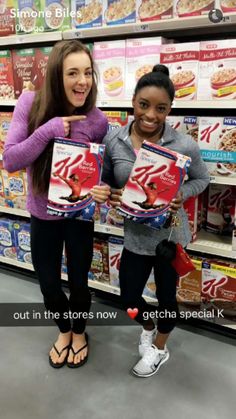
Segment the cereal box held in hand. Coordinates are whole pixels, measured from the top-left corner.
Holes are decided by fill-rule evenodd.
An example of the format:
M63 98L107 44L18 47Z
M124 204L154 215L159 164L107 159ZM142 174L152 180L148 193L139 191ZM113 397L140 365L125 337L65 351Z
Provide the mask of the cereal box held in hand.
M119 211L123 216L139 223L143 223L154 228L159 228L165 223L170 205L171 200L175 198L183 182L191 161L189 157L183 155L170 150L161 146L144 141L139 151L131 173L123 193L121 206L119 207Z
M95 203L89 192L94 186L100 184L101 171L105 146L98 144L79 141L74 141L70 139L56 138L54 144L48 200L48 214L66 217L74 217L86 220L92 220L95 209Z

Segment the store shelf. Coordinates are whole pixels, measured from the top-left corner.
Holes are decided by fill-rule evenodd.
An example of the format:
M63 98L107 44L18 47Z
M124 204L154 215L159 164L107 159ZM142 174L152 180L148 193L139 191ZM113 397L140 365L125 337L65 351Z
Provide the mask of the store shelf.
M62 39L62 32L57 31L59 32L46 32L30 34L14 35L3 37L0 38L0 47L4 46L8 47L12 45L17 46L23 44L31 44L42 42L50 42L57 41Z
M25 210L22 210L17 208L13 208L0 206L0 213L4 213L18 216L22 217L26 217L29 218L30 216L29 212Z
M34 271L33 265L13 259L4 256L0 256L0 262L13 266L19 267L27 270Z
M209 33L210 28L218 26L210 21L207 14L206 16L194 16L187 18L176 18L144 23L140 23L105 26L100 28L74 29L66 31L62 33L63 39L87 38L108 37L113 37L117 35L133 34L136 33L140 36L145 33L158 32L158 33L179 31L178 32L188 29L194 29L207 28ZM224 20L218 24L219 32L223 26L230 29L236 22L236 14L224 14Z
M203 231L200 231L197 236L198 237L196 241L188 245L187 248L189 250L210 254L214 256L219 256L236 259L236 251L232 250L232 237L227 237L220 235L215 235L211 233Z
M11 106L11 107L16 105L17 101L17 99L11 99L7 100L1 99L0 102L0 106Z
M211 176L210 179L210 183L226 185L229 185L236 186L236 177L220 176Z
M174 102L172 106L173 109L204 109L235 109L236 107L236 100L224 100L217 102L216 100L214 101L204 101L193 100L189 101L174 101ZM98 107L105 108L132 108L132 104L131 100L98 100L97 105Z
M95 223L95 227L94 228L95 232L97 232L101 233L114 235L123 237L124 236L124 232L122 228L120 228L112 226L105 224Z

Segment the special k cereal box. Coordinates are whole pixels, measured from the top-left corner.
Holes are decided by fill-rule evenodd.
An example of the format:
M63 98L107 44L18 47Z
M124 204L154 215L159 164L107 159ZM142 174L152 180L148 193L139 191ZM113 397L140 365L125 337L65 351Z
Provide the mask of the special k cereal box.
M114 237L110 236L108 243L109 255L109 263L110 283L111 285L119 287L119 277L120 261L123 248L123 240L122 238Z
M128 112L124 111L103 111L103 112L106 116L108 120L108 132L112 131L114 129L119 128L122 126L123 126L127 125L128 121Z
M166 220L171 200L176 196L182 184L191 160L190 158L155 144L144 141L139 151L135 162L122 196L122 203L118 211L125 217L139 223L145 223L151 227L158 228L164 224Z
M190 0L192 1L186 0L174 0L174 15L181 18L193 16L206 15L214 8L215 0Z
M166 119L166 120L172 127L173 128L179 132L189 135L197 142L198 140L199 119L199 117L193 116L177 116L169 115Z
M95 208L95 204L89 192L94 185L100 185L101 171L105 146L99 144L74 141L69 139L57 138L54 143L50 183L49 187L48 204L48 213L51 215L56 215L64 217L77 217L88 221L93 219Z
M123 24L134 23L136 20L136 0L104 0L105 7L104 14L104 23L109 26L114 25L119 25Z
M99 100L109 99L118 100L124 98L125 80L125 40L120 40L118 41L96 42L94 44L93 55L96 65L99 70L98 97Z
M2 159L2 155L4 148L5 141L12 117L12 112L0 112L0 159Z
M14 222L15 221L4 218L0 218L0 255L5 257L8 258L16 260L17 258L16 246L14 230Z
M204 41L200 43L200 54L199 77L197 100L232 100L236 98L236 39L230 39L230 43L228 40L212 41Z
M22 92L22 91L26 90L30 90L34 91L35 87L33 83L34 75L33 77L34 72L35 58L35 50L32 48L13 50L12 54L13 66L14 85L15 93L15 97L18 98Z
M110 281L109 272L109 268L108 247L108 242L106 241L95 238L94 241L93 254L93 258L90 271L91 276L90 274L91 279L107 283Z
M14 99L14 89L13 72L12 59L11 52L8 50L1 50L0 53L0 99L2 100L7 99L5 100Z
M211 232L227 235L231 236L234 228L235 220L236 193L236 187L234 186L226 185L210 184L209 187L208 208L207 211L207 220L206 229Z
M42 86L46 73L48 59L52 49L51 45L47 47L44 47L36 48L35 51L34 73L32 77L32 86L33 84L35 90L39 90Z
M175 100L191 100L196 99L198 79L199 63L199 57L200 43L195 42L193 43L171 44L161 46L161 55L160 57L161 63L165 65L169 68L170 76L175 88Z
M186 200L183 205L185 211L188 217L188 221L190 230L192 236L192 240L193 242L196 238L197 231L198 227L198 197L196 196L192 197L191 197Z
M103 0L72 0L71 5L71 9L73 13L72 18L72 27L80 29L85 28L101 27L103 24L103 4L104 4Z
M228 263L216 261L216 264L213 260L213 262L205 263L202 272L202 298L206 301L210 301L215 309L223 310L223 315L227 317L231 317L236 316L236 265Z
M236 178L236 117L201 117L199 124L199 133L198 142L202 157L206 163L211 177L222 176L225 178Z
M191 272L186 276L180 278L178 284L176 297L178 302L182 304L187 304L191 306L200 306L201 300L202 275L202 260L192 257L192 261L195 267L195 270Z
M14 0L0 0L0 37L2 36L6 36L10 35L15 34L15 29L16 23L14 14L15 14L14 4Z
M126 99L131 99L134 93L134 90L137 82L143 75L152 71L154 65L160 62L160 51L161 45L165 40L161 37L153 37L149 38L127 39L126 42L126 73L125 77L126 81L126 90L125 95Z
M30 241L30 224L29 222L25 222L21 221L23 222L18 222L14 223L15 236L17 253L17 260L23 262L32 264L31 250Z
M136 21L139 22L146 22L159 20L171 18L173 17L173 0L137 0L136 3Z

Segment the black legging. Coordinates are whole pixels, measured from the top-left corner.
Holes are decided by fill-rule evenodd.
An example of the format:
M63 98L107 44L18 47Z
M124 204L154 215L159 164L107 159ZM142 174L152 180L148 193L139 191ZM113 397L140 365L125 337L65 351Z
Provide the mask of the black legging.
M54 320L63 334L71 330L79 334L84 332L86 321L86 313L89 313L91 302L91 296L88 286L88 276L93 254L93 235L94 227L93 223L74 219L50 220L41 220L31 215L31 244L32 260L35 271L38 278L43 296L46 309L53 313L60 313L60 319ZM68 281L70 292L69 300L63 291L61 281L61 267L63 246L64 242L66 251L68 276ZM69 309L72 312L80 313L80 318L72 321L72 328L71 321L62 313L69 313Z
M139 312L135 319L137 321L142 324L146 324L142 313L150 311L150 307L146 302L142 296L143 291L152 269L154 266L154 272L156 287L157 289L156 294L159 304L157 311L161 314L158 320L158 331L161 333L168 333L172 331L176 324L178 317L178 307L176 299L176 288L178 276L170 264L166 264L161 260L157 260L156 256L141 255L131 252L124 248L121 259L120 269L119 273L121 293L121 298L125 309L129 308L138 308ZM166 317L162 318L163 313L166 313Z

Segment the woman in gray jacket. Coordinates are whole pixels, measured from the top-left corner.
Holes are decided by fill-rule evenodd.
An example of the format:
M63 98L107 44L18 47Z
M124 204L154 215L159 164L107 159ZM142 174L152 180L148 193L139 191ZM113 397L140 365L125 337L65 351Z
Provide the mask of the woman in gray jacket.
M178 214L180 222L173 232L172 241L181 243L184 248L190 241L191 237L187 216L182 206L183 202L188 198L200 194L207 186L209 182L209 177L205 163L201 159L200 152L197 144L190 136L179 133L166 123L166 118L170 111L175 92L173 84L169 77L168 67L156 65L151 72L143 76L137 83L133 97L134 121L125 126L111 132L103 139L106 147L105 163L103 173L103 181L107 183L112 187L111 204L118 207L122 194L122 190L128 179L136 158L136 154L144 140L158 144L169 149L191 157L191 163L188 173L188 179L182 186L177 196L171 203L171 211ZM169 353L166 343L170 333L175 326L178 315L178 308L176 298L176 285L178 277L176 272L170 263L166 264L163 259L156 257L155 252L157 244L168 237L170 233L170 228L164 228L156 230L125 218L124 233L124 249L122 254L119 275L122 301L125 308L138 308L138 316L134 319L143 325L139 346L139 353L141 358L132 370L135 375L141 377L148 377L156 373L161 365L169 359ZM144 313L148 312L148 305L142 297L143 290L153 267L154 269L155 282L157 287L158 311L158 333L152 319L144 320Z

